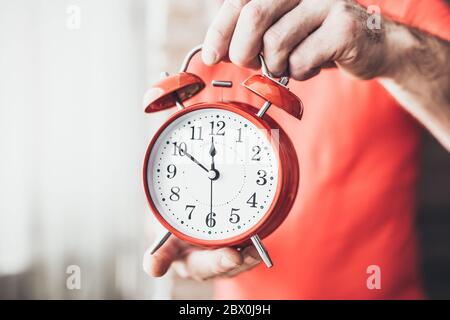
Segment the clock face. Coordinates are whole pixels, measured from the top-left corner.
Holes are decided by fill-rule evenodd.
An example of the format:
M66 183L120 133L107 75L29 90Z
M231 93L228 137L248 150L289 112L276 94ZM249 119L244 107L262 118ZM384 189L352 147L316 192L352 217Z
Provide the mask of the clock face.
M194 110L177 118L164 129L156 140L150 152L147 168L147 181L149 194L155 207L163 219L171 226L180 232L190 237L202 240L223 240L240 235L253 227L264 217L274 200L278 182L278 158L264 130L257 127L250 121L236 113L222 109L209 108Z

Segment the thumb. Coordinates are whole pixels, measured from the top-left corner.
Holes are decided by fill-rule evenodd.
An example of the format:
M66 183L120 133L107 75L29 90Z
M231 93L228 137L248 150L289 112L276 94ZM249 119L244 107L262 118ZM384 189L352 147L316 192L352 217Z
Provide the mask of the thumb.
M179 240L174 237L172 237L167 240L167 242L152 255L151 252L151 248L147 249L144 254L143 261L143 268L145 272L149 275L153 277L160 277L164 275L167 271L171 265L173 261L177 259L180 252L181 246L180 240Z

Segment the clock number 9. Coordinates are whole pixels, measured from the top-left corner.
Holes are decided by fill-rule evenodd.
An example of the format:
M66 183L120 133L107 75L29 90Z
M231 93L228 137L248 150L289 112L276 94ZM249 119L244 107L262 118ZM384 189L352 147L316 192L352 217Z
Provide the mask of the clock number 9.
M180 188L178 187L172 187L171 190L171 194L169 198L172 201L178 201L180 198L179 191L180 193Z
M236 213L234 213L238 211L241 209L237 209L233 208L231 210L230 219L229 217L229 222L235 224L239 222L240 220L240 216Z
M267 172L264 170L258 170L257 173L259 178L257 179L256 183L261 186L265 185L267 182L266 175L267 177Z
M216 214L212 212L210 213L206 216L206 225L211 228L213 228L216 224L216 220L213 218L217 215Z
M177 170L175 165L171 164L169 166L168 164L167 171L168 173L167 178L172 179L176 176Z

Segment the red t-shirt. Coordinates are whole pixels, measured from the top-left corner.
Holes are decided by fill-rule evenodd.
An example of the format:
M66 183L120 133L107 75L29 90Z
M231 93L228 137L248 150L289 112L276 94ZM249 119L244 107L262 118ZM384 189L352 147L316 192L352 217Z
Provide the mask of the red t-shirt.
M323 70L319 76L304 82L290 81L290 88L304 101L305 111L302 121L297 120L273 106L268 113L285 128L295 145L299 160L301 178L298 196L291 212L281 227L264 240L274 262L274 267L269 270L262 264L254 269L231 279L217 280L215 297L227 299L407 299L423 297L419 275L417 247L414 221L420 133L420 125L402 109L377 81L359 81L348 77L338 70ZM400 22L417 27L445 38L450 39L450 12L444 0L363 0L362 5L380 5L382 13ZM260 99L239 84L253 72L228 64L223 64L210 68L202 65L196 56L190 70L202 76L208 85L213 79L234 81L233 89L213 88L209 86L189 102L224 100L244 101L256 105L263 104ZM379 266L381 271L381 289L367 289L367 268L372 265Z

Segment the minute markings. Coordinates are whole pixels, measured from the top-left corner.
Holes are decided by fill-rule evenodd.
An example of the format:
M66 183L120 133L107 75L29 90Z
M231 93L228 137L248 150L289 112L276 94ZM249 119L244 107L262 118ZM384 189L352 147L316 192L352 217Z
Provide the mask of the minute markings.
M197 235L202 233L225 234L238 232L237 228L245 230L259 219L259 212L270 203L272 194L272 183L269 179L274 180L272 168L267 167L261 162L266 154L263 150L268 150L265 140L261 140L256 129L252 126L248 128L247 123L240 121L239 117L232 118L228 117L225 121L228 133L219 138L225 131L222 123L220 123L209 113L200 117L192 117L178 125L164 141L169 145L176 141L176 145L169 146L161 153L166 157L158 165L163 177L168 179L163 179L158 192L162 192L161 187L168 188L163 209L173 220L181 228L202 238L209 237ZM235 152L237 157L236 167L225 162L225 168L221 160L217 164L219 170L223 169L223 175L226 180L208 181L214 187L214 204L211 198L213 190L206 191L212 186L203 185L196 180L199 174L195 169L184 172L182 164L181 169L173 157L170 161L171 156L185 156L205 171L210 179L215 175L209 174L216 164L211 161L212 166L200 156L204 153L197 153L189 148L181 138L185 138L202 148L206 149L208 144L202 142L214 138L225 150ZM274 161L272 154L267 153L268 161ZM253 216L246 211L256 207ZM270 182L270 187L262 189L251 187L268 186ZM240 189L239 194L231 195L234 191ZM247 145L239 144L247 141L247 136L249 140ZM253 167L247 172L247 164ZM182 201L176 201L181 194ZM189 166L189 162L181 161L185 164ZM175 188L170 181L175 182ZM179 186L182 192L177 191ZM255 190L259 193L254 195ZM215 118L219 116L214 113Z

